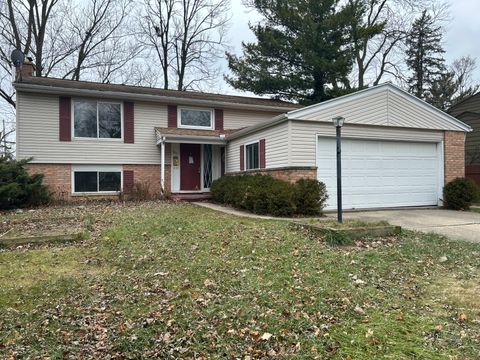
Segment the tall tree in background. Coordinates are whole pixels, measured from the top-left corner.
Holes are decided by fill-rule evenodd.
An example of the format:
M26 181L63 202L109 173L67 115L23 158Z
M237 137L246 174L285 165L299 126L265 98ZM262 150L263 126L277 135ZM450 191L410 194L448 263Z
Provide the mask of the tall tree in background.
M406 40L407 49L406 52L407 57L406 62L413 75L408 79L409 91L416 96L422 99L426 99L429 95L429 91L433 84L445 71L445 61L443 57L444 51L441 43L442 39L442 31L441 27L436 25L435 20L425 9L421 16L414 22Z
M347 33L347 25L351 20L351 13L344 8L340 8L339 1L335 0L252 0L251 4L265 19L261 24L250 26L257 38L257 43L243 43L243 56L239 57L227 52L229 67L233 75L226 77L226 81L237 89L254 92L259 95L269 95L276 98L297 101L304 104L326 100L344 91L344 87L348 84L348 76L352 67L352 52Z
M438 79L434 81L426 99L429 103L444 111L448 110L452 106L470 96L478 92L480 85L473 80L473 73L476 68L476 60L469 56L465 56L454 61L450 68L440 75Z
M150 57L156 57L160 65L165 89L174 88L181 91L187 89L198 88L200 84L207 84L218 77L218 60L222 57L225 50L225 38L228 22L229 0L145 0L145 7L141 12L140 22L142 27L140 40L150 51Z

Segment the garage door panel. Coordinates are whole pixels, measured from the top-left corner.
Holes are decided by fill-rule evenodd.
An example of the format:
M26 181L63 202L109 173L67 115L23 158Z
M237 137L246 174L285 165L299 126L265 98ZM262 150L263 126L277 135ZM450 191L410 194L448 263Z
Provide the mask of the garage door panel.
M391 207L432 205L436 205L438 200L438 192L439 156L436 143L401 142L376 140L342 139L342 162L343 204L345 209L362 208ZM325 183L329 196L327 208L331 209L336 208L336 142L334 138L325 138L319 137L317 155L318 178Z

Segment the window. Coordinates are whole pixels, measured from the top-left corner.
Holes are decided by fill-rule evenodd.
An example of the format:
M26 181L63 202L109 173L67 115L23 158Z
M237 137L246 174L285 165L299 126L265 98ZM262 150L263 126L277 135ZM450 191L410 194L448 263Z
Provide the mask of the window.
M248 145L247 144L245 148L246 156L246 168L247 170L252 169L258 169L259 167L259 143L257 142Z
M184 109L179 109L179 127L198 128L213 129L212 114L212 110Z
M120 192L122 187L121 174L122 174L121 170L106 169L94 170L88 167L82 167L75 169L73 173L74 193L84 193L107 192Z
M120 139L122 135L121 114L121 103L110 103L91 101L82 101L74 101L73 109L74 123L74 136L84 138L101 138Z

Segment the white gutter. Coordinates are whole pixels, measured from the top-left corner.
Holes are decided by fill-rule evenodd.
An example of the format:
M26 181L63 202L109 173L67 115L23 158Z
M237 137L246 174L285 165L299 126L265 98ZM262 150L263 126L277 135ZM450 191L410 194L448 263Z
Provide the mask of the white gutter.
M35 93L58 95L65 94L82 97L97 97L115 99L129 100L152 101L167 104L191 105L237 109L258 110L283 112L295 109L298 107L288 107L265 105L248 104L224 101L225 100L209 100L186 98L171 96L145 94L117 91L106 91L86 89L76 89L65 87L50 86L24 83L14 83L13 85L17 91L22 90Z

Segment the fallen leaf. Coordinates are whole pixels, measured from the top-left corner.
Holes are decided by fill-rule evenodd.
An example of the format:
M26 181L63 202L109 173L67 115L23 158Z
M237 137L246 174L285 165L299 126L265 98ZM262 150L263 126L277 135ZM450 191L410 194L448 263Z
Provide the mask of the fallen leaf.
M265 332L261 337L262 340L268 341L272 336L272 334L271 333Z

